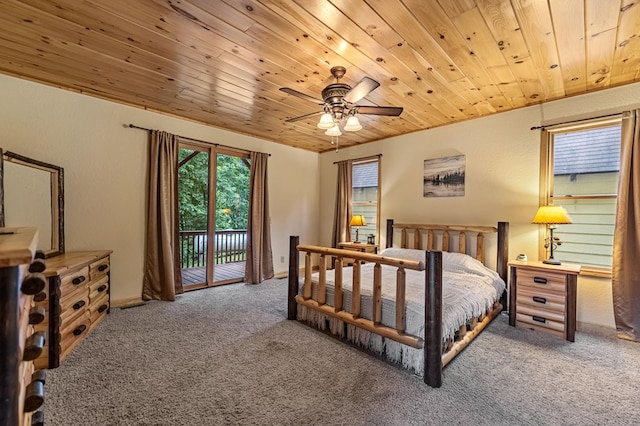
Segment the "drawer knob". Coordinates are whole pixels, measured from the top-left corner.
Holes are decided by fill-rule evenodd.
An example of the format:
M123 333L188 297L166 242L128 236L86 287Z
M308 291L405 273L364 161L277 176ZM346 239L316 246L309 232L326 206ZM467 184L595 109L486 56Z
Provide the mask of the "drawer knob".
M74 310L78 310L85 306L86 302L83 300L81 300L77 302L72 306Z
M31 381L34 382L38 381L44 383L42 384L46 384L46 371L41 369L42 370L37 370L33 373L31 377Z
M547 279L543 277L534 277L534 282L540 284L547 284Z
M535 316L535 315L531 317L534 321L542 323L546 323L546 318L539 316Z
M46 314L46 310L41 306L35 306L30 309L29 314L29 324L33 325L38 324L39 324L44 321Z
M86 329L87 328L86 325L83 324L77 327L73 330L73 334L76 336L78 336L83 333Z
M29 336L26 341L24 350L23 359L25 361L32 361L39 357L43 350L45 342L45 331L38 331Z
M108 305L106 304L101 305L98 309L98 312L101 313L108 309Z
M32 414L31 426L44 426L45 422L44 421L44 414L41 410L36 412Z
M100 285L102 286L98 287L97 291L100 292L102 292L106 290L107 286L105 285Z
M78 276L72 280L72 284L74 285L78 285L84 282L87 279L83 276Z
M40 292L45 288L46 284L46 279L44 275L36 272L27 274L23 280L21 286L21 291L25 294L30 295L34 295Z
M39 302L46 300L47 296L46 292L42 291L34 295L34 301Z
M37 258L32 261L32 262L29 267L29 272L44 272L46 268L45 260L41 259L37 259Z
M102 272L109 268L109 265L107 264L103 264L99 266L98 269L99 272Z
M41 411L36 411L31 417L31 426L44 426L44 413Z
M547 303L547 299L543 297L537 296L533 296L533 298L532 298L534 302L545 304Z
M36 259L45 259L46 255L45 255L44 251L40 250L36 250L34 257Z
M43 404L44 400L44 387L43 383L39 381L35 381L30 383L26 388L24 404L24 412L31 412L37 410Z

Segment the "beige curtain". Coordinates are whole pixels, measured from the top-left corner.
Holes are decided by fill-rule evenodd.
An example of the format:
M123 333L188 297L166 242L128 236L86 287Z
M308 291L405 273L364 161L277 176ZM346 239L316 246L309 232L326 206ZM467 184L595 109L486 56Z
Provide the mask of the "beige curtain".
M334 216L334 222L332 236L332 247L337 247L339 242L350 242L351 238L349 225L352 214L352 160L345 160L337 163L338 169L336 200Z
M148 164L146 247L142 297L144 301L154 299L171 301L175 300L175 295L183 292L179 260L179 256L176 252L178 245L178 206L177 171L179 143L178 136L162 131L151 131L150 136Z
M273 262L271 245L269 207L268 198L267 172L268 154L252 152L250 156L251 167L250 178L249 215L247 229L248 238L247 243L247 256L244 281L250 283L257 284L274 276Z
M637 264L640 256L640 108L633 111L624 113L622 122L621 159L613 253L612 281L614 313L618 337L640 342L640 269Z

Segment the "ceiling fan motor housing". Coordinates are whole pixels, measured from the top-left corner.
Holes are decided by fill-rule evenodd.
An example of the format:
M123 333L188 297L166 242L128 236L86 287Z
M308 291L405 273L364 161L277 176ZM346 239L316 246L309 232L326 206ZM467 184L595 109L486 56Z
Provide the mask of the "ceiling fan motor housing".
M325 104L329 106L334 114L338 120L341 116L346 106L343 97L352 89L349 85L338 83L333 83L324 88L321 94Z

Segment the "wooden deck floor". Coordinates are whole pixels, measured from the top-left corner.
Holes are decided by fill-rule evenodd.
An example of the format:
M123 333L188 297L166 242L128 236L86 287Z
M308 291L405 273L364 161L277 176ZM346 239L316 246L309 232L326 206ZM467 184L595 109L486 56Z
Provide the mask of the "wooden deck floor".
M216 282L240 278L241 280L244 276L245 268L245 261L214 265L214 282ZM201 284L206 282L206 271L205 267L196 267L194 268L185 268L181 270L182 276L183 286Z

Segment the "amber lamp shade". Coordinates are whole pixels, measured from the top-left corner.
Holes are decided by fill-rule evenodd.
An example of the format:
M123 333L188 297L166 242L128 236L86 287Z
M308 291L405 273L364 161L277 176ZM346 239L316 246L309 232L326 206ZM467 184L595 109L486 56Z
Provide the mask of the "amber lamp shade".
M557 224L571 224L572 221L566 210L562 206L549 205L545 206L540 206L532 221L533 224L544 224L548 226L550 234L548 242L545 237L545 248L549 247L550 251L550 254L548 259L543 260L543 263L556 265L560 265L562 263L555 259L553 254L554 250L560 243L558 239L553 237L553 232Z
M360 226L364 226L366 225L366 221L363 215L356 215L352 216L349 226L355 226L356 228L356 238L354 242L355 243L359 243L359 228Z

